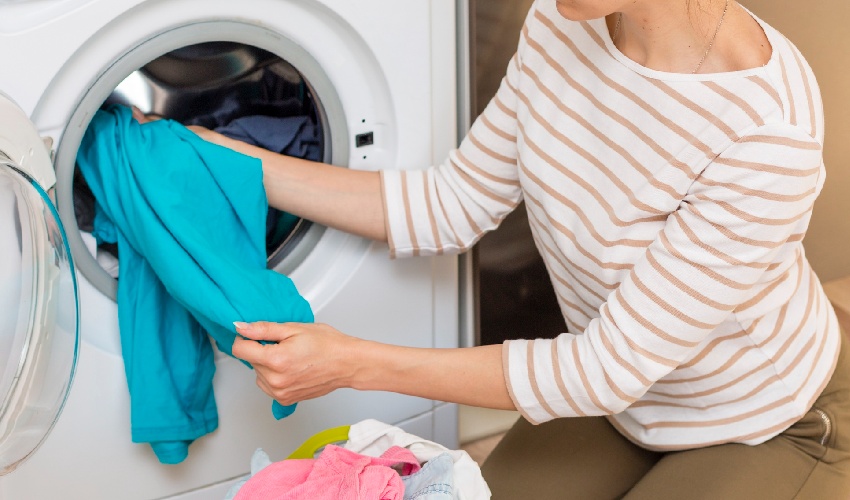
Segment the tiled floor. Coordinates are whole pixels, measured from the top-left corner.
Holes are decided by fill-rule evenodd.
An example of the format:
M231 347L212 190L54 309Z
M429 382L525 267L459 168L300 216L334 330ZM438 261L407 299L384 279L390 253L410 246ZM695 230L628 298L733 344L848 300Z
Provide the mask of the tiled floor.
M512 427L519 417L519 413L515 411L498 410L459 405L459 435L461 444L460 448L468 452L480 466L507 431Z
M500 433L495 435L483 438L461 445L461 449L465 450L478 465L482 465L484 461L490 453L495 447L504 435L504 433Z

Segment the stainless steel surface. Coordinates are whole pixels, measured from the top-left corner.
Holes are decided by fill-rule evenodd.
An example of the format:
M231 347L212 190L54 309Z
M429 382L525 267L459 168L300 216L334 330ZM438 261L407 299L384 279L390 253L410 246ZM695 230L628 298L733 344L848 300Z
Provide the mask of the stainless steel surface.
M472 19L470 15L470 7L473 1L462 1L457 1L457 31L458 55L457 59L458 87L458 115L457 119L458 137L464 137L471 124L473 93L471 82L471 47ZM475 256L475 251L459 255L459 295L461 303L459 305L459 347L470 347L480 343L479 314L476 291Z
M523 203L504 220L497 230L484 236L475 248L477 291L479 314L479 344L495 344L511 338L536 338L553 337L567 330L547 272L533 241ZM473 0L471 4L472 48L472 86L474 97L473 117L480 114L497 90L511 57L515 53L521 27L533 0Z
M472 37L473 86L475 95L473 116L478 116L495 93L504 74L509 60L515 53L522 25L533 0L471 0L471 13L473 30Z
M310 112L312 98L307 83L291 64L270 52L247 45L233 42L210 42L187 46L156 58L129 76L116 88L109 101L138 106L145 113L152 113L183 122L215 112L230 100L237 100L247 103L265 98L278 100L291 99L304 101L305 112Z
M210 89L229 84L234 80L252 73L266 64L273 62L277 59L274 55L256 48L232 42L211 42L181 48L164 55L150 62L141 69L143 74L165 86L182 89L192 88L201 89L206 88Z

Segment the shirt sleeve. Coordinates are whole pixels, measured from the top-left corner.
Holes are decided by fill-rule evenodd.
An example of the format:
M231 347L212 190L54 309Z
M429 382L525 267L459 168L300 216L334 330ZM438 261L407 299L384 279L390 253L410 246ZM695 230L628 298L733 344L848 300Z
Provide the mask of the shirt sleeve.
M813 204L823 184L824 172L821 144L798 128L787 124L762 125L730 146L701 172L676 210L670 214L662 230L610 296L581 335L563 334L555 339L507 341L503 347L503 361L510 394L523 415L534 424L560 417L616 414L628 408L656 382L680 365L695 348L739 306L752 298L764 272L786 245L800 245L809 221Z
M387 170L381 172L386 224L391 257L401 257L463 252L468 249L485 233L496 228L499 224L522 200L517 168L517 85L520 68L519 56L513 56L497 93L473 125L458 149L452 151L446 161L440 165L417 171Z

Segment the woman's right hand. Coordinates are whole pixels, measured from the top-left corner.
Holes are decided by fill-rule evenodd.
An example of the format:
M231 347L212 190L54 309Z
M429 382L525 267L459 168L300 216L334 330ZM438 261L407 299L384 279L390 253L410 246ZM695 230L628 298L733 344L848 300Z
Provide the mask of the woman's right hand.
M322 396L334 390L345 387L351 387L363 357L353 354L367 342L348 336L327 325L319 324L259 322L249 324L236 322L236 330L242 336L235 339L232 350L234 356L250 363L255 370L257 385L265 392L283 405L288 405ZM273 343L262 344L258 341L267 341Z

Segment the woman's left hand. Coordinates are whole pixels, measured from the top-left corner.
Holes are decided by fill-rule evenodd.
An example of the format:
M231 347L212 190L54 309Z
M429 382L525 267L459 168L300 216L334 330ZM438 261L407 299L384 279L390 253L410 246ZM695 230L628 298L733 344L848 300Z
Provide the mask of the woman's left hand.
M250 363L257 374L257 386L284 406L321 396L339 388L351 386L351 382L357 370L354 349L362 340L348 336L325 324L255 322L250 324L236 322L237 332L246 339L237 337L231 350L234 356ZM256 342L263 340L277 343L263 344Z
M163 118L162 116L154 114L146 114L141 111L137 106L131 106L132 116L135 120L141 124L147 123L159 120Z

